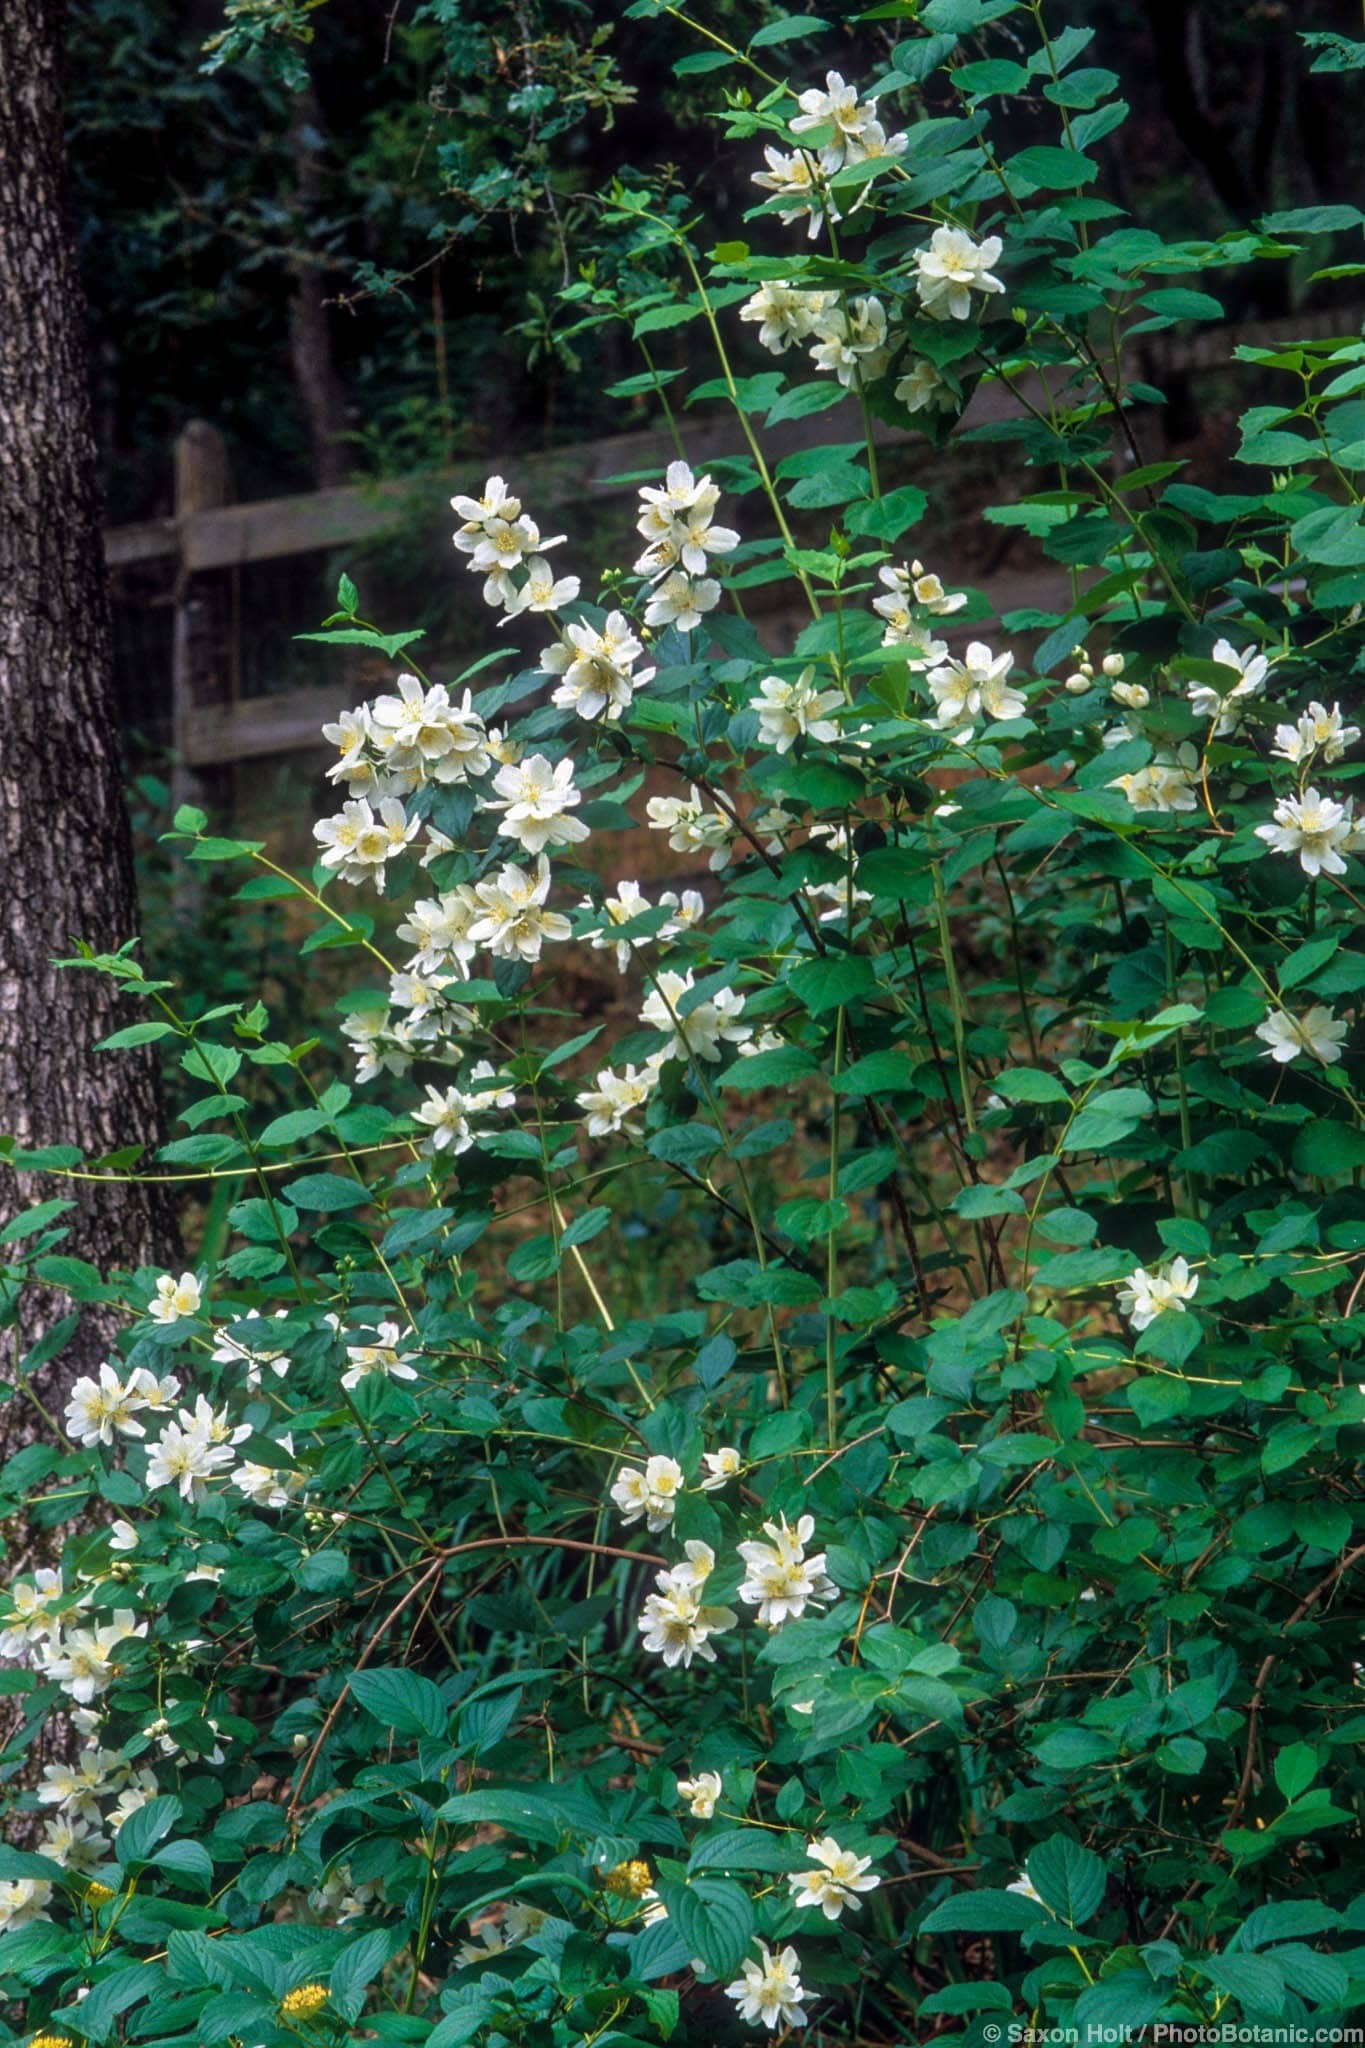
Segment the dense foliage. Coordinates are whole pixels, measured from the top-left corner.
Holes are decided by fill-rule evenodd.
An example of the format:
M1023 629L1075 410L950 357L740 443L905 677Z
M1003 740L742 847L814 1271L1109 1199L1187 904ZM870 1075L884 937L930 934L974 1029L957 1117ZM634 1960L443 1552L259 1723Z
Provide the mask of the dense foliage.
M197 1272L101 1276L63 1251L60 1195L7 1229L7 1283L122 1307L123 1347L0 1481L61 1560L12 1575L3 1616L19 1718L5 1770L36 1841L0 1864L0 1979L51 2041L703 2044L793 2030L808 2043L996 2042L1027 2021L1127 2037L1158 2020L1328 2027L1362 1998L1361 1495L1365 1114L1355 1012L1365 980L1352 706L1365 638L1365 340L1257 352L1284 395L1246 414L1238 471L1215 493L1143 458L1132 336L1220 314L1210 283L1364 221L1353 207L1298 209L1212 241L1165 241L1096 194L1095 144L1124 120L1117 79L1035 0L936 0L880 10L900 33L879 75L788 85L779 20L740 50L699 31L734 146L757 175L754 240L701 251L678 204L624 180L609 199L637 287L570 284L573 315L696 338L743 452L708 464L641 479L638 561L590 566L499 478L455 503L457 563L482 582L489 646L448 689L344 582L323 640L384 653L394 685L332 727L339 798L309 880L184 810L176 840L358 967L335 1047L281 1042L264 1005L228 1003L190 1023L129 952L78 969L117 974L146 1007L116 1044L157 1040L201 1090L152 1171L234 1186L232 1250ZM1003 524L1023 527L1072 579L1066 612L1006 615L912 551L922 492L878 487L879 423L999 446ZM586 1028L562 997L574 945L615 961L620 1013ZM665 889L621 873L612 837L647 820L673 858ZM775 652L744 613L749 593L780 581L808 620ZM70 1758L26 1769L28 1744L61 1713L76 1726ZM983 379L1015 395L1010 417L958 425ZM137 1170L51 1151L21 1162L56 1174ZM773 367L737 376L735 346L755 333ZM817 422L778 460L773 428Z

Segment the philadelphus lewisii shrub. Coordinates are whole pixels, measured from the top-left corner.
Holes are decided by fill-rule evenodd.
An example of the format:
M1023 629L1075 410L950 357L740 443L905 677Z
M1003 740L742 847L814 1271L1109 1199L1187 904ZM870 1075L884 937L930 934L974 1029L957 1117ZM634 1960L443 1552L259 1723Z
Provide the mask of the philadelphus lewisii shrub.
M1091 31L1005 0L933 0L889 16L863 77L803 58L795 85L767 69L807 22L769 23L744 52L705 42L733 85L724 120L754 174L755 241L711 250L674 200L625 184L606 203L636 296L584 277L567 307L716 367L737 453L695 462L663 367L643 373L676 430L676 456L639 480L637 554L597 564L504 474L454 498L454 572L479 579L490 631L464 675L442 682L363 616L350 580L320 638L388 656L393 678L329 729L336 796L309 880L182 810L175 837L354 962L336 1045L282 1043L262 1003L187 1019L127 953L97 961L146 1005L112 1046L155 1040L202 1089L152 1172L229 1185L229 1248L189 1271L102 1276L64 1250L60 1195L8 1227L8 1284L122 1311L125 1336L2 1480L58 1563L15 1562L1 1614L15 1716L6 1770L26 1846L4 1851L0 1986L49 2042L558 2044L995 2041L1018 2021L1119 2041L1155 2022L1331 2027L1365 1995L1360 1666L1365 1249L1360 774L1365 340L1250 350L1266 386L1222 492L1140 455L1156 393L1124 383L1124 338L1220 311L1187 282L1362 223L1354 208L1308 208L1210 242L1166 243L1096 195L1096 145L1124 116L1113 75L1086 62ZM880 483L877 421L998 449L1002 523L1072 574L1066 610L996 617L940 549L911 541L924 494ZM775 645L745 607L782 581L803 618ZM588 956L617 993L585 1020L564 969ZM58 1150L17 1157L49 1173L127 1171ZM978 382L1016 401L959 427ZM71 1334L57 1321L25 1376Z

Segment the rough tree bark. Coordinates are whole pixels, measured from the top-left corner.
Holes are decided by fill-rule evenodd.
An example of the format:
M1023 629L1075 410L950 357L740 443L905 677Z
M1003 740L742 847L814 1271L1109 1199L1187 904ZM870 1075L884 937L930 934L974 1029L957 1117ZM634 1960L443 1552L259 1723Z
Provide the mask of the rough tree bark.
M64 0L0 0L0 874L0 1127L28 1145L76 1144L89 1154L160 1139L161 1115L155 1067L149 1054L96 1054L94 1044L129 1018L111 983L93 972L59 972L51 963L81 939L110 951L138 930L131 843L112 693L111 642L80 287L65 200L62 71ZM175 1253L174 1215L161 1190L125 1185L84 1186L66 1248L104 1268L163 1262ZM50 1405L62 1398L61 1382L106 1354L112 1330L87 1317L71 1346L34 1384ZM51 1193L72 1194L76 1187L0 1170L0 1219ZM36 1417L27 1402L11 1396L0 1409L0 1456L32 1436ZM14 1378L15 1331L0 1331L4 1378Z

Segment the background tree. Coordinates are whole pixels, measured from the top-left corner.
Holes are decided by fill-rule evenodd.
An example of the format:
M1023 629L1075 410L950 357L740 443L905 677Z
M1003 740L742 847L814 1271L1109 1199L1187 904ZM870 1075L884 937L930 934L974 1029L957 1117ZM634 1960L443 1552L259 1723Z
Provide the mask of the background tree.
M124 1021L112 984L101 975L60 973L52 963L83 939L100 948L118 948L137 932L137 909L119 744L112 708L109 628L80 288L65 208L61 0L14 0L0 11L0 732L0 856L6 883L0 899L0 1126L28 1146L78 1144L88 1155L158 1137L160 1118L155 1072L147 1056L114 1064L93 1048ZM152 1189L128 1183L86 1188L77 1200L66 1247L95 1263L126 1267L168 1256L174 1240L171 1215ZM52 1371L73 1372L101 1353L106 1336L95 1316ZM34 1192L29 1176L0 1179L0 1213L10 1213ZM0 1448L23 1436L25 1404L12 1400L0 1416Z

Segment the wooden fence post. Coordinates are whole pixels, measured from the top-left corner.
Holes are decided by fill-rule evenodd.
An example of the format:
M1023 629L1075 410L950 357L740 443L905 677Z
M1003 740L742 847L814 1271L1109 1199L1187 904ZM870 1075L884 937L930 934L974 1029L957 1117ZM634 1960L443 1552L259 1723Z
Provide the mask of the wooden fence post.
M225 507L233 498L230 461L224 437L208 421L191 421L177 438L174 454L175 513L180 559L175 583L172 661L173 804L193 803L220 813L229 807L232 787L231 764L190 766L187 749L190 720L196 709L229 703L237 696L236 626L232 602L234 568L215 572L193 571L187 565L185 526L198 515Z

